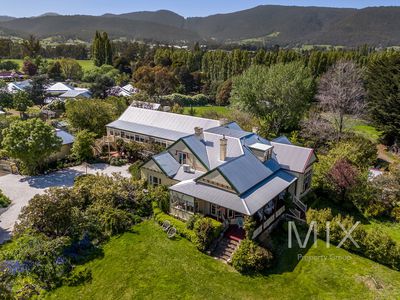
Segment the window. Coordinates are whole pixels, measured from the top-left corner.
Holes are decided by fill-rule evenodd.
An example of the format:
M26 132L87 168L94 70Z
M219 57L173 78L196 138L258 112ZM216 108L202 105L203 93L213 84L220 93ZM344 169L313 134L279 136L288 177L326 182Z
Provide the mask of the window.
M161 179L157 177L150 175L149 178L149 184L155 186L157 186L161 184Z
M195 209L195 201L193 197L192 197L177 193L172 193L171 198L171 206L175 209L191 213L194 213Z
M114 135L114 131L112 130L110 130L109 133L110 135Z
M125 138L125 132L123 131L121 131L121 138Z
M217 206L213 204L210 204L210 211L211 215L216 216L217 216Z
M228 217L229 219L233 219L234 217L234 211L229 209L228 210Z
M179 152L179 151L177 152L178 158L178 162L181 164L187 164L187 160L188 156L187 153L183 152Z
M308 191L306 190L310 189L312 180L312 170L310 170L304 175L303 188L303 192Z

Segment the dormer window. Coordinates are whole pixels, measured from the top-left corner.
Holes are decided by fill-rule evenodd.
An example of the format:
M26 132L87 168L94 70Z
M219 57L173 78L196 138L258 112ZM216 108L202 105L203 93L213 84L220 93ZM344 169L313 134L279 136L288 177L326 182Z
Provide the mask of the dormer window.
M273 146L261 143L254 143L256 144L249 145L249 147L255 156L256 156L263 162L267 161L272 158L273 150Z
M188 156L188 154L184 152L177 151L178 160L179 164L184 165L182 164L187 164Z

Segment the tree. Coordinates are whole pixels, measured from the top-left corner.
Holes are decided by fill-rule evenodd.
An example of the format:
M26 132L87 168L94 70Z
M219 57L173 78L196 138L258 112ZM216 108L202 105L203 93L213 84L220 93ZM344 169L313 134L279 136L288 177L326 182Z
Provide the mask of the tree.
M365 94L361 72L353 62L347 61L339 61L322 76L318 86L318 93L316 97L324 111L331 113L334 120L338 140L340 139L343 133L345 127L346 115L358 116L364 113L365 106L364 95Z
M13 95L5 91L1 90L1 87L0 90L0 107L3 109L12 108L13 106Z
M48 79L47 75L39 75L34 77L33 76L31 85L28 89L27 92L29 96L29 97L33 102L36 105L43 106L45 98L46 98L46 90L48 83Z
M47 158L52 154L60 149L62 142L61 138L57 137L53 128L49 125L39 119L30 119L26 121L16 121L3 131L3 140L2 145L10 157L17 159L21 161L25 170L28 174L35 174L45 163Z
M341 195L341 199L345 201L347 191L354 187L357 183L358 175L357 169L353 166L351 164L348 160L344 159L340 159L335 163L331 169L328 174L328 178L330 179L333 184L336 191Z
M92 58L96 66L101 66L105 64L112 65L113 52L111 43L106 32L101 33L97 31L96 32L95 37L92 44Z
M232 86L232 81L233 80L229 79L228 80L222 83L218 88L216 98L216 104L218 105L225 106L229 104L229 100L231 96Z
M102 136L105 132L105 125L113 121L117 117L115 113L114 106L106 102L96 99L78 99L73 101L68 101L66 104L66 115L70 123L75 129L80 130L87 130L94 133L98 136Z
M47 73L49 77L50 78L54 80L58 81L62 79L62 72L61 65L59 61L54 61L49 67Z
M96 134L93 133L86 130L81 130L76 136L71 152L72 156L76 159L82 162L86 162L91 159L93 158L93 149L95 141Z
M264 131L268 134L276 135L283 131L289 131L298 126L300 120L310 104L314 88L313 79L309 70L300 63L291 63L287 64L279 64L269 67L260 66L256 65L251 67L240 76L233 78L231 98L231 103L239 109L250 113L259 118L262 123Z
M41 47L40 40L35 37L36 36L30 35L28 39L22 42L23 50L24 55L32 58L36 58L39 55L42 48Z
M30 60L29 59L25 59L23 63L23 67L22 69L24 73L30 76L33 76L37 74L38 70L38 66Z
M366 75L367 83L368 97L367 95L369 112L371 117L375 122L379 129L383 131L389 144L396 143L400 138L400 54L397 52L385 52L385 53L373 58L368 66Z
M21 118L22 116L22 115L28 108L29 107L33 105L33 103L28 93L23 91L20 91L13 95L13 106L15 109L16 110L20 112Z
M115 83L114 79L106 75L99 75L101 76L97 76L95 80L90 89L92 93L92 96L96 98L104 99L108 96L108 92L115 84Z
M65 58L60 60L59 64L60 64L61 73L63 77L63 78L73 80L79 80L82 78L83 74L83 70L81 66L76 60L72 59L67 59Z

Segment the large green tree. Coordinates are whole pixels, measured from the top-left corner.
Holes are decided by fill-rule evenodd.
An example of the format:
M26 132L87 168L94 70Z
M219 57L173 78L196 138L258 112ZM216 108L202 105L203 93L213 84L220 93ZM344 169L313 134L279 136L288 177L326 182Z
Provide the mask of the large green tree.
M10 157L18 159L22 162L25 171L30 174L35 174L45 163L49 156L60 149L62 143L61 138L57 137L53 128L49 125L39 119L30 119L26 121L16 121L3 131L3 138L2 145Z
M309 107L314 91L314 82L309 70L300 63L291 63L287 64L279 64L269 67L256 65L251 67L240 76L234 78L232 86L231 99L232 104L242 110L252 114L260 119L267 134L275 135L285 131L291 130L297 127L304 113Z
M400 138L400 53L396 52L389 52L376 56L371 61L367 69L367 81L368 103L370 115L380 129L384 132L389 143L399 142Z
M13 106L15 109L15 110L19 111L21 116L29 108L27 107L33 106L34 103L32 101L28 93L26 92L21 91L14 94L13 99Z
M100 66L105 64L112 65L113 52L111 43L107 33L105 32L101 33L97 31L96 32L92 45L92 58L96 66Z
M85 161L85 162L93 158L93 151L92 147L94 147L95 140L96 134L93 133L86 130L81 130L76 136L72 149L71 154L77 159L81 161Z
M85 130L85 129L94 133L98 136L102 136L105 132L105 125L113 121L116 117L115 109L113 105L104 101L97 99L84 99L78 100L68 101L66 104L66 114L68 119L70 123L75 129L80 130Z

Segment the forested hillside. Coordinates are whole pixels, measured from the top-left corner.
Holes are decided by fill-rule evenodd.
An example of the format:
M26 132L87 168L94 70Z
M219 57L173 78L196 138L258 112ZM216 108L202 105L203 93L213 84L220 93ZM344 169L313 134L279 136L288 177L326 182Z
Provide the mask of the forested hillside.
M0 31L5 35L26 36L33 33L41 38L54 37L75 38L89 41L96 30L103 30L108 32L113 39L123 38L143 40L150 40L169 43L201 41L203 42L259 44L265 45L300 46L305 44L318 45L328 45L355 46L363 44L369 44L379 46L389 46L400 45L400 7L375 7L360 9L282 6L263 5L250 9L232 13L215 15L204 17L185 18L173 12L164 10L152 12L136 12L117 15L111 14L106 14L102 16L86 16L80 15L70 16L47 15L34 18L22 18L9 20L0 16Z

